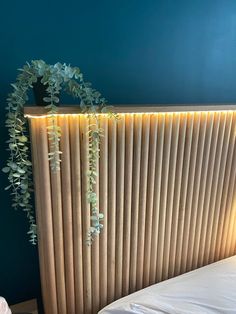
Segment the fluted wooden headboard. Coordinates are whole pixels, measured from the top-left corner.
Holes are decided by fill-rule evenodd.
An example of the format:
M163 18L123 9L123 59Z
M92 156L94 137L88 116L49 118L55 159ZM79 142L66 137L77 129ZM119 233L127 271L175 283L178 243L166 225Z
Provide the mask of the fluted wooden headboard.
M47 119L42 108L27 108L26 112L29 116L33 158L36 199L37 221L39 228L39 247L40 265L43 299L46 314L70 314L97 313L98 310L114 300L149 285L232 255L236 253L236 147L235 143L236 127L236 107L232 106L156 107L146 107L116 108L121 114L118 122L109 119L104 115L100 115L100 122L104 130L100 153L98 185L100 211L104 213L104 230L90 248L85 243L90 222L90 210L86 200L87 144L87 118L79 113L77 107L61 108L57 118L62 130L61 145L62 157L61 172L51 174L47 158L48 142L46 129Z

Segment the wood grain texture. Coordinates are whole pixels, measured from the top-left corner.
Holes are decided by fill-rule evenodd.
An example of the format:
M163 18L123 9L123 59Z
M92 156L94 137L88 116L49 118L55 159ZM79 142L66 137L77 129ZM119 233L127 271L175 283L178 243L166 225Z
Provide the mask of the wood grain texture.
M131 232L131 221L132 199L132 188L133 166L133 145L134 119L132 115L127 114L124 118L125 122L125 154L124 189L125 189L124 196L124 218L123 241L123 260L122 265L123 269L122 282L123 282L122 287L122 295L126 295L129 294L129 287L130 265L131 243L132 239Z
M37 120L31 122L30 126L32 130L31 136L32 140L33 157L34 180L36 183L36 207L38 212L37 217L37 221L39 229L39 247L41 280L43 281L42 286L44 290L42 294L44 298L44 304L45 312L55 314L60 313L58 312L57 297L55 267L54 242L52 207L51 194L51 186L49 165L47 156L48 152L48 143L46 129L46 122L45 118L42 122ZM42 261L41 258L41 250L43 250L42 257Z
M165 113L172 112L182 112L215 111L232 111L236 110L236 104L195 104L187 105L185 104L181 105L177 105L171 104L167 105L157 104L159 105L151 104L153 105L148 104L142 105L124 105L115 104L113 107L113 111L119 113L157 113L161 112ZM29 106L24 108L24 114L27 115L33 115L31 116L38 115L43 115L47 114L47 110L43 107L37 106ZM67 106L58 108L58 114L81 114L81 110L80 106L74 106L67 105Z
M107 267L108 258L107 260L108 241L107 237L108 233L108 228L107 224L108 220L108 120L101 116L100 121L104 136L101 138L100 149L100 157L99 180L99 198L100 210L104 215L104 219L103 224L104 226L100 238L99 244L100 254L99 258L100 258L99 268L100 274L100 307L104 307L107 303L107 284L108 280Z
M108 228L108 239L107 262L107 268L108 282L107 291L108 303L111 303L115 298L115 280L116 258L116 203L117 187L116 183L117 171L117 123L113 120L109 120L108 123L108 222L107 220Z
M83 241L82 218L82 202L81 191L82 187L81 164L81 153L80 124L80 120L78 116L70 116L69 119L70 145L70 150L71 154L70 158L71 166L71 176L72 210L72 215L73 223L72 221L73 231L73 255L74 259L73 264L70 265L70 270L72 273L74 269L74 296L75 294L74 306L75 306L71 313L78 313L80 310L83 314L84 308L84 302L83 293L84 289L83 278L83 266L84 262L83 255Z
M96 186L100 211L104 213L104 228L99 238L94 241L92 247L85 245L90 224L90 208L86 200L88 159L88 120L84 115L74 114L57 115L58 122L62 130L62 136L60 146L63 151L60 173L51 173L47 157L49 147L46 129L47 117L30 118L30 122L37 220L39 231L39 250L43 300L46 314L86 314L95 313L107 304L120 297L152 284L232 255L236 253L236 115L231 106L226 110L202 111L200 106L196 112L177 111L158 113L153 112L120 114L120 121L109 120L106 115L99 115L100 125L104 131L100 146L100 158L97 164L98 182ZM132 108L134 112L141 108Z

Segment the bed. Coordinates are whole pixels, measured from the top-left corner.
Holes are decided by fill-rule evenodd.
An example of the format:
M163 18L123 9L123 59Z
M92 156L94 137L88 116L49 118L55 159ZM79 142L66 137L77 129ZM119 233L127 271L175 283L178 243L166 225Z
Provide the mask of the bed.
M8 306L8 305L6 301L3 297L0 297L0 314L10 314L12 313L9 307Z
M193 313L212 314L236 313L236 255L182 275L151 286L118 300L102 309L98 314L143 313L151 313L180 314L184 313L189 314Z

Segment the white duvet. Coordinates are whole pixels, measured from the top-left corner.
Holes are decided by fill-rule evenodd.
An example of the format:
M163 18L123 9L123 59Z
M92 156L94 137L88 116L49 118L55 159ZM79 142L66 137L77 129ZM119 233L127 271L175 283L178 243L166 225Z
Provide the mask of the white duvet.
M236 256L226 259L199 269L154 285L139 291L112 303L99 312L101 314L107 314L148 313L152 314L156 313L173 314L213 314L236 313Z
M8 306L7 302L6 301L3 297L0 297L0 314L10 314L12 313Z

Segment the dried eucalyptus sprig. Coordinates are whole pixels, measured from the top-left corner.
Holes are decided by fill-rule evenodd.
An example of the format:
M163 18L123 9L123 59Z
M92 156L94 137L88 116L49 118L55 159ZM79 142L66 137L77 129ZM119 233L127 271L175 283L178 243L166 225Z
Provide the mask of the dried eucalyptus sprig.
M104 217L103 213L99 213L98 206L98 200L95 188L97 181L98 171L98 167L97 162L99 158L100 149L99 149L101 137L103 136L103 129L99 127L99 122L98 115L94 114L88 114L89 123L88 136L89 145L88 150L89 170L87 175L88 179L88 186L87 199L90 204L91 208L91 221L92 223L90 228L87 242L90 244L96 235L100 233L100 231L103 227L101 221Z
M98 211L97 201L97 197L95 189L96 181L96 167L99 156L99 145L102 134L102 130L99 126L99 122L97 118L97 113L106 113L111 117L117 118L117 115L113 113L110 107L106 106L106 102L99 92L92 88L90 83L84 82L82 73L79 68L64 64L58 63L54 65L49 65L41 60L33 60L18 71L22 72L17 76L16 83L12 84L13 90L7 99L7 106L6 125L9 134L8 149L10 153L6 165L2 170L8 174L10 185L6 187L6 190L11 189L11 194L13 198L12 206L16 209L20 207L26 212L29 220L30 228L29 233L31 244L36 244L37 238L37 231L31 197L33 192L32 171L32 165L30 159L27 120L24 116L23 112L23 108L28 99L28 90L33 88L33 86L39 79L44 86L45 84L47 95L43 100L47 103L46 108L48 110L49 122L47 129L50 145L49 157L51 170L56 171L60 170L60 156L61 154L59 142L60 142L61 130L57 123L57 105L59 102L59 94L62 89L80 100L80 105L83 113L91 115L95 118L96 123L89 126L88 132L89 134L89 152L88 161L89 165L87 198L91 208L91 226L88 236L88 243L91 243L94 237L99 234L102 227L101 220L104 216Z
M103 136L103 130L100 126L99 119L99 114L103 113L108 115L109 119L110 118L118 119L118 114L114 113L111 106L107 106L105 98L102 98L100 93L94 89L91 88L91 84L83 82L83 76L82 73L79 77L79 82L72 80L69 81L67 87L69 93L73 96L80 99L80 106L83 113L87 115L88 121L88 128L87 132L88 136L88 161L87 184L88 188L87 193L87 200L90 205L91 213L91 225L88 234L87 244L90 245L96 236L100 233L103 226L101 222L104 217L103 213L99 212L98 203L98 199L96 191L97 175L98 177L97 168L97 163L99 158L100 146L101 137Z

